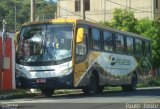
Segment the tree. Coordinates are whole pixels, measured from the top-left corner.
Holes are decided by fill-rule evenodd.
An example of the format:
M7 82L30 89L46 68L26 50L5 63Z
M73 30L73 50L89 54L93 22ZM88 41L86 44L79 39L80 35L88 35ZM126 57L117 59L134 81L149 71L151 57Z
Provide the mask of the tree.
M5 18L7 23L7 28L8 26L7 30L9 31L13 31L14 33L15 21L15 5L17 10L16 12L17 14L16 18L17 24L16 22L17 29L20 29L21 25L26 22L29 22L30 20L30 0L0 0L0 24L2 24L2 18L4 15L2 14L5 14ZM39 20L41 20L54 18L56 10L56 3L52 0L48 0L50 1L46 0L47 1L42 0L36 0L36 17L40 19L36 19ZM1 32L2 30L2 26L0 26ZM4 12L6 13L3 13Z
M159 44L160 40L160 23L150 20L146 18L144 19L138 20L134 17L134 13L131 11L129 11L125 9L115 9L115 11L113 13L113 17L110 24L110 22L105 23L104 21L103 24L108 26L109 25L111 24L111 26L124 31L127 31L139 34L145 37L147 37L151 39L152 52L153 66L155 69L159 67L160 67L160 42Z
M160 33L160 27L157 23L157 22L152 21L146 18L144 19L139 20L136 26L136 30L138 34L140 34L145 37L149 37L150 38L152 42L151 44L152 48L152 52L153 66L154 68L158 68L160 65L160 48L159 50L160 46L160 42L159 44L160 40L160 35L159 37Z
M133 12L131 11L126 10L128 9L115 9L113 13L113 17L111 22L112 26L118 29L131 32L136 32L135 27L135 26L137 23L137 19L135 17Z
M100 21L99 23L103 25L112 27L112 26L111 22L105 21Z
M152 46L153 50L154 62L153 64L155 68L159 68L160 66L160 23L158 22L153 22L154 27L158 30L157 31L156 33L158 34L153 37L152 38Z
M5 11L3 7L0 7L0 24L2 24L2 21L5 17ZM0 26L0 29L2 29L2 26Z
M45 2L37 3L37 7L36 12L37 10L36 14L37 12L36 17L39 18L41 20L47 19L51 19L55 18L55 13L57 8L55 7L57 7L55 2L51 0L47 1L49 2Z

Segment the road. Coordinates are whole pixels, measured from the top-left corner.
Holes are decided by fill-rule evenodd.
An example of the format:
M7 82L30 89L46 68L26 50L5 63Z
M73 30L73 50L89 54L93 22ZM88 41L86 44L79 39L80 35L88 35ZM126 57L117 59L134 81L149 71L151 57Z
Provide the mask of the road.
M95 95L93 96L87 96L82 93L77 94L63 95L55 95L49 98L42 96L37 96L32 98L14 99L0 101L3 106L8 105L10 105L14 107L18 107L18 109L131 109L135 108L140 109L160 109L160 87L154 87L156 88L151 87L153 88L145 88L137 89L137 91L133 92L113 91L103 92L105 93Z

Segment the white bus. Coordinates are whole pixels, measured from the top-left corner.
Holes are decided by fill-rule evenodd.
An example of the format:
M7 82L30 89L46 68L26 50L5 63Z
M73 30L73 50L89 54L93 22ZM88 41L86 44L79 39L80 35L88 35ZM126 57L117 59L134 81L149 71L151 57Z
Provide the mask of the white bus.
M151 54L150 39L128 32L121 31L110 27L103 26L98 24L83 20L73 19L52 19L54 20L42 21L38 21L24 24L21 29L20 34L20 39L18 45L18 49L16 55L16 82L17 87L24 88L36 88L41 90L43 94L47 96L51 96L55 89L66 89L79 88L83 89L84 93L89 94L94 94L103 90L104 86L122 86L122 90L135 90L138 82L143 82L147 80L151 77Z

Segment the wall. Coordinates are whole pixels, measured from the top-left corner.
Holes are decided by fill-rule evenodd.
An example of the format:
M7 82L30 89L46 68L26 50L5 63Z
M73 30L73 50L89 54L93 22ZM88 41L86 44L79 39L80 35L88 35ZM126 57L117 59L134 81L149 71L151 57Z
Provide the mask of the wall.
M156 4L156 0L154 0L154 4L153 5L155 6L154 10L155 12L155 16L154 16L156 20L159 19L160 19L160 0L158 0L158 9L156 9Z
M115 8L125 8L129 10L131 8L132 11L134 11L135 15L136 18L140 19L145 18L154 19L155 15L155 11L158 12L160 12L160 0L159 3L159 9L157 10L155 10L155 0L90 0L90 11L86 11L86 19L92 21L90 20L97 21L103 21L105 20L110 21L112 18L112 12L113 12ZM58 10L59 15L58 18L61 17L65 17L65 18L69 17L78 18L82 18L79 16L80 14L80 12L75 12L75 0L58 0L58 4L60 7L59 9L58 7L59 12ZM62 7L67 10L63 10L61 7ZM77 15L76 15L72 13L76 13ZM157 15L160 16L160 14ZM67 11L68 10L70 11Z

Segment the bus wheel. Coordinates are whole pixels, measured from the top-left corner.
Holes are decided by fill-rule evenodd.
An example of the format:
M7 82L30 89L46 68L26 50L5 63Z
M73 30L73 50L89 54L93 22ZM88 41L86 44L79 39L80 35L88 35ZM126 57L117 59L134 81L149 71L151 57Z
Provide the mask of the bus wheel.
M98 89L98 93L103 93L104 87L105 86L99 86Z
M95 75L93 73L90 78L90 82L88 86L83 89L83 92L88 95L92 95L97 93L98 89L98 82Z
M40 89L43 95L48 96L46 97L51 97L54 92L54 89L50 89L46 88L47 89L42 88L44 89Z
M135 91L137 86L138 80L137 76L135 75L137 74L133 74L131 81L131 84L130 85L126 85L122 86L122 90L127 91Z

